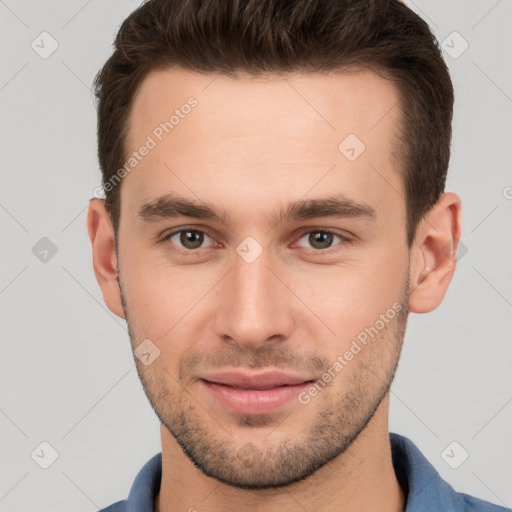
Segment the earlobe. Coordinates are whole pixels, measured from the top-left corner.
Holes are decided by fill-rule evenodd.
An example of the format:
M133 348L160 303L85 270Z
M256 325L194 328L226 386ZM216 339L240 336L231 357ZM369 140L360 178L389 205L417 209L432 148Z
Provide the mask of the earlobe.
M108 213L105 208L104 201L100 199L92 199L90 202L87 217L87 228L92 247L93 265L95 275L102 292L105 304L113 313L122 318L125 318L124 310L122 306L121 295L117 278L117 259L114 242L114 231Z
M411 290L409 298L409 308L411 312L424 313L434 310L441 304L455 271L456 265L456 252L461 230L461 202L459 197L452 193L445 193L420 223L417 229L411 252L411 269L410 274Z

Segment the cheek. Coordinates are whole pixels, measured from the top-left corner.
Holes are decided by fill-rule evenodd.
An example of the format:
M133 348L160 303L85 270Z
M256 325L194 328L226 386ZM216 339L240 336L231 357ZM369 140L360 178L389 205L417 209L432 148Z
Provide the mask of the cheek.
M206 296L217 280L216 275L212 270L202 273L192 266L170 266L168 262L162 262L161 256L158 262L152 261L150 256L138 257L133 251L128 258L123 259L121 269L123 291L127 302L130 323L137 342L141 339L148 338L154 341L161 350L162 359L170 357L175 360L179 352L188 346L187 338L199 328L199 315Z
M392 243L392 236L388 234L385 238L336 265L315 265L281 268L284 282L290 283L290 300L284 307L296 318L296 329L307 331L307 337L316 340L318 349L326 352L343 350L363 330L372 325L397 301L401 299L407 271L407 251L401 253ZM210 265L186 265L172 266L162 255L160 251L150 251L133 245L121 248L121 271L123 288L131 320L138 330L137 334L155 340L164 350L174 351L174 358L180 350L176 345L179 339L181 347L186 346L185 340L192 332L199 336L227 298L216 284L225 272L225 267L214 263Z
M394 317L396 304L402 300L407 274L407 252L400 254L388 247L371 251L372 256L324 268L319 267L310 273L298 275L294 280L294 292L315 315L314 317L301 306L307 316L313 318L309 325L310 329L316 328L315 338L328 351L343 350L350 346L351 341L367 328L372 326L391 309L390 316Z

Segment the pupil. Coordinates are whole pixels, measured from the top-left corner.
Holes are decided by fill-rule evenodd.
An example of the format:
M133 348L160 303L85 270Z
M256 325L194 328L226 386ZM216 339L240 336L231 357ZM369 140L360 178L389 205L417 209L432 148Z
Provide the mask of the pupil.
M184 247L191 249L197 248L201 246L203 241L204 235L195 231L183 231L180 236L180 241Z
M325 248L330 246L332 242L332 238L333 234L326 232L316 232L310 234L309 239L312 246L316 248Z

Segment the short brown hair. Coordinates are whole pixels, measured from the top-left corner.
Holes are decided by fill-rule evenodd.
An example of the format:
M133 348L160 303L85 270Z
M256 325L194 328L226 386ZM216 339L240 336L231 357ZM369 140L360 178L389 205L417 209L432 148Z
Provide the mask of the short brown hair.
M437 201L444 190L450 154L451 128L454 97L452 82L437 41L425 21L398 0L148 0L128 16L117 33L113 53L96 76L94 84L98 105L98 155L104 187L126 161L127 122L135 93L146 76L152 71L174 66L205 73L222 73L232 77L242 72L255 76L271 73L290 72L326 72L346 69L353 66L377 70L394 83L400 95L398 149L406 196L408 245L412 244L418 223ZM106 191L105 202L116 234L119 226L121 184Z

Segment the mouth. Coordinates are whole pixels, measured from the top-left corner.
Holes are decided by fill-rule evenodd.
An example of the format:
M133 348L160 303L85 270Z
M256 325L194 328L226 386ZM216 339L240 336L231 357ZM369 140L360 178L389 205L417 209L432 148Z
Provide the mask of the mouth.
M278 410L295 398L314 381L313 379L277 372L269 372L258 374L249 374L237 372L224 372L205 376L199 379L206 391L216 402L229 411L240 414L268 414Z
M204 374L201 378L206 381L240 389L245 389L262 390L275 388L283 386L291 386L300 384L314 380L309 377L305 377L289 373L274 371L269 371L257 373L249 373L238 371L226 371L222 372Z
M266 386L262 385L247 386L241 385L230 385L220 382L206 381L204 382L209 382L215 384L221 385L235 389L246 390L251 390L260 391L280 388L282 387L298 385L302 383L296 384L271 385ZM311 382L309 381L303 381L306 382Z

